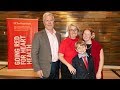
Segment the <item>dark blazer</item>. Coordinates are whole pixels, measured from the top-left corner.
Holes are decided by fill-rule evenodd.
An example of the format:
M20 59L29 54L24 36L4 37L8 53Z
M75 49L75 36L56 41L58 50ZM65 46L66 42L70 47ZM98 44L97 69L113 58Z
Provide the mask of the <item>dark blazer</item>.
M35 33L32 44L32 54L31 52L32 58L32 62L34 70L35 71L37 71L42 70L44 75L44 77L48 77L50 73L51 65L52 60L51 62L51 60L52 58L50 45L49 40L47 34L45 30L41 30L43 31L40 31L36 33ZM58 44L60 44L61 38L61 37L60 33L56 32L56 36L58 40Z
M95 79L95 74L93 61L91 56L87 56L88 62L88 70L87 70L83 61L82 58L79 58L78 55L74 57L72 61L72 63L73 67L76 69L76 74L71 76L73 77L71 78L76 79Z

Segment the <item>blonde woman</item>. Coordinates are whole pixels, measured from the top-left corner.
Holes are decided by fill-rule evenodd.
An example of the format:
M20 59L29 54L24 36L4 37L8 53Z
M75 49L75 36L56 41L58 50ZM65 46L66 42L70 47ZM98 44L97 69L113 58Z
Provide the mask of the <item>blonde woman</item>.
M76 73L76 69L70 64L72 64L72 60L77 54L76 50L75 49L75 44L79 39L78 35L79 29L76 25L72 24L71 23L68 27L68 31L67 29L68 33L68 37L67 37L63 40L61 42L59 49L59 58L62 63L61 64L61 79L72 79L72 74L75 74Z

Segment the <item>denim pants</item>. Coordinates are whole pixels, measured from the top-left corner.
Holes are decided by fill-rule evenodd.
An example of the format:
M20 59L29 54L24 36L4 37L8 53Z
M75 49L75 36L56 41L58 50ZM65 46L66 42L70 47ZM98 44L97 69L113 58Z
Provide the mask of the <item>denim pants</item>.
M60 65L60 61L59 60L55 62L51 62L51 69L49 77L46 79L59 79L59 73Z

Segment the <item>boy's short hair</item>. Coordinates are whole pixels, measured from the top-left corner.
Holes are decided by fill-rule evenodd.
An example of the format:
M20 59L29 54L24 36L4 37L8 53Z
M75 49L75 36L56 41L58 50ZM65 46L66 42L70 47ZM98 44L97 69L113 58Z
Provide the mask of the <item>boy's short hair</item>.
M85 42L86 41L80 40L76 42L75 45L75 49L77 49L79 45L81 46L85 46L86 47L87 46Z

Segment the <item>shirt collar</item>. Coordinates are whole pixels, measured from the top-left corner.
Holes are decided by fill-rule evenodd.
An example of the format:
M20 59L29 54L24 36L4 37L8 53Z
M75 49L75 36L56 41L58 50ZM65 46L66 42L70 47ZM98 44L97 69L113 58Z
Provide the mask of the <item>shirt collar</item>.
M78 57L81 58L87 56L88 57L90 56L86 53L82 54L78 54Z
M45 27L45 31L48 33L50 33L49 30L48 31ZM54 30L53 28L53 33L56 34L55 28Z

